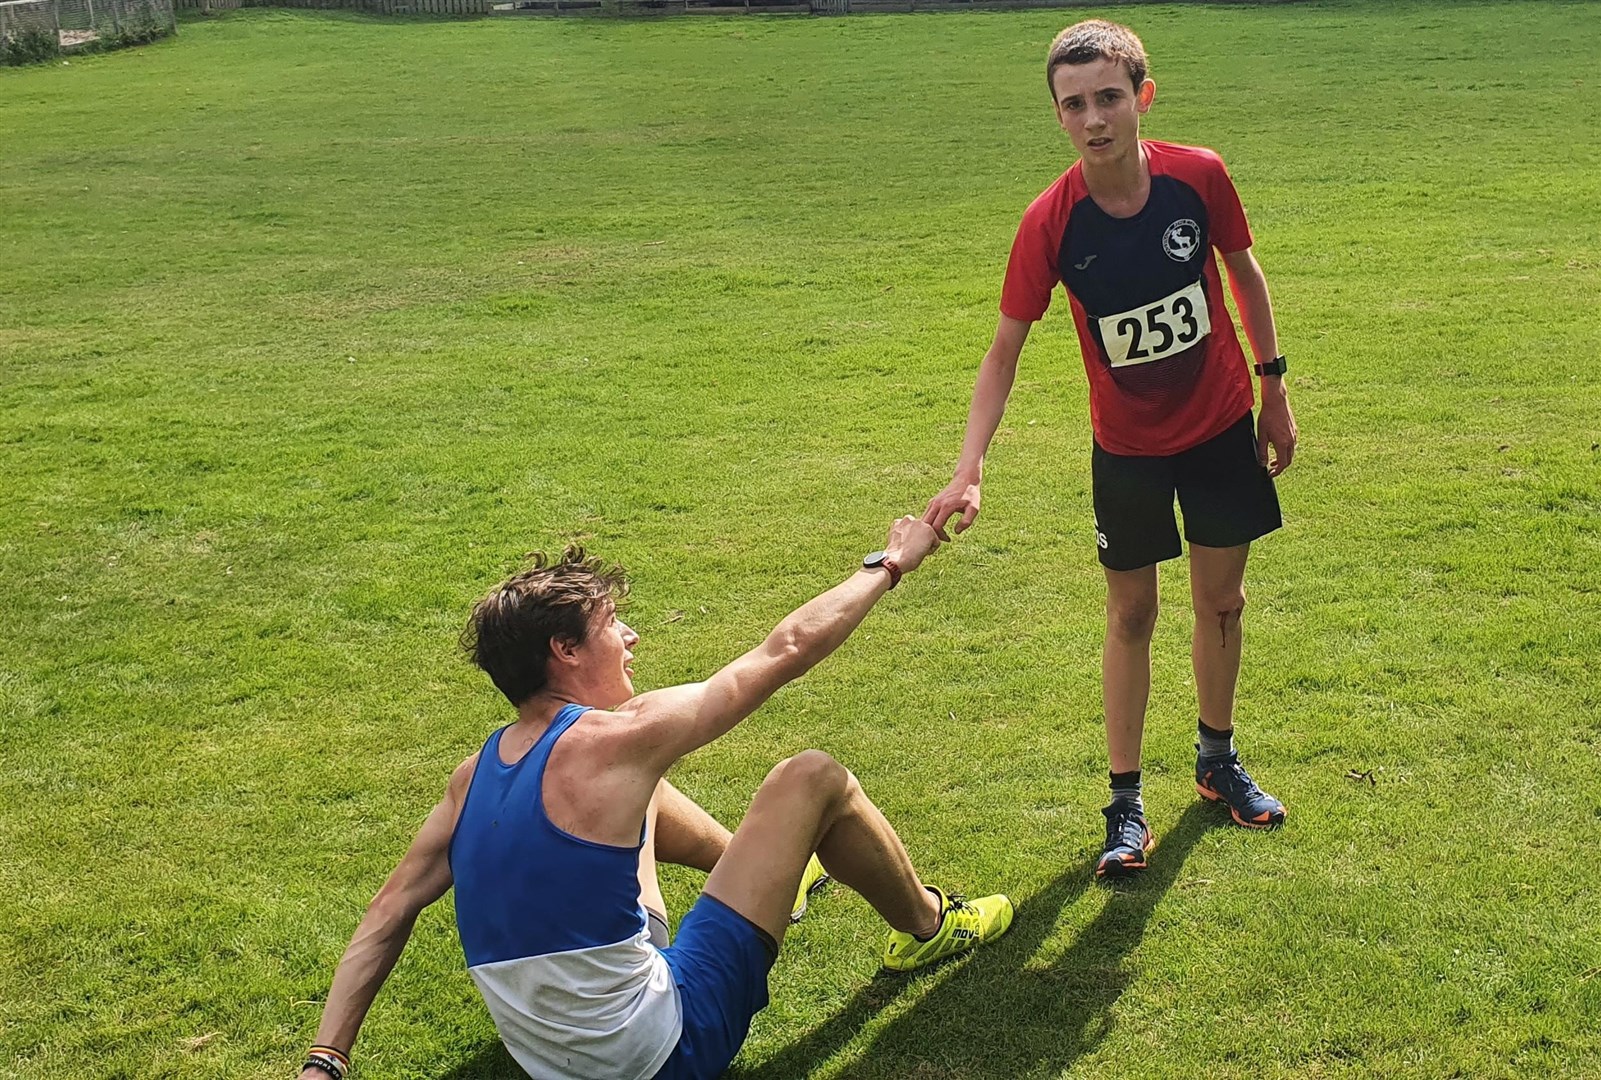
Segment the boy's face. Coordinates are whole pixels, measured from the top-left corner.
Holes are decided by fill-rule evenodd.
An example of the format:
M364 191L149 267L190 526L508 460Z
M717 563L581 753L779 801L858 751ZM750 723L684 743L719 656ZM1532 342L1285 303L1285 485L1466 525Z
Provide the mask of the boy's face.
M633 697L633 651L640 639L637 633L618 618L614 604L606 604L592 618L585 641L576 649L584 665L585 676L591 683L586 689L596 708L613 709Z
M1154 98L1155 86L1148 78L1137 88L1133 86L1126 68L1118 60L1100 59L1087 64L1063 64L1055 69L1052 79L1056 109L1061 127L1069 136L1087 167L1098 167L1138 151L1139 117L1148 111Z

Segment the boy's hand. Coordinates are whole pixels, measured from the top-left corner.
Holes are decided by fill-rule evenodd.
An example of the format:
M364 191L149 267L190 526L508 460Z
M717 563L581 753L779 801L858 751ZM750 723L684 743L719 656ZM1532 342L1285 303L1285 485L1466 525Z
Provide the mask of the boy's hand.
M948 542L951 538L946 529L949 519L960 512L961 518L953 528L956 533L964 532L975 520L980 508L980 482L959 476L929 502L922 521L931 526L940 540Z
M917 568L926 557L939 547L940 540L933 528L924 521L908 515L899 519L892 524L884 550L889 558L897 564L903 573L908 573Z
M1276 394L1264 393L1258 423L1257 451L1259 462L1267 468L1270 476L1275 477L1284 472L1292 462L1298 438L1298 432L1286 393L1282 389ZM1270 461L1268 448L1271 443L1274 453Z

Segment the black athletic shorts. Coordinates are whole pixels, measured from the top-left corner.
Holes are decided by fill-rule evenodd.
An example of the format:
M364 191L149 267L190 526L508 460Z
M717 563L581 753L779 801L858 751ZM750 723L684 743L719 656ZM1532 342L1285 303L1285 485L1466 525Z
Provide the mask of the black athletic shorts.
M1188 450L1169 456L1148 457L1111 454L1096 443L1092 451L1092 481L1096 536L1101 564L1112 570L1134 570L1181 555L1182 550L1173 510L1175 491L1183 514L1185 539L1192 545L1223 548L1246 544L1281 527L1282 519L1274 483L1258 460L1253 415L1248 411L1240 420L1220 434Z

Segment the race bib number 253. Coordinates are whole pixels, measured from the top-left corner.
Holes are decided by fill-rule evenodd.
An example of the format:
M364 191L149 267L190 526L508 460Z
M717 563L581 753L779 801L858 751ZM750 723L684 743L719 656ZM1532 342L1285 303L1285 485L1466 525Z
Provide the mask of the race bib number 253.
M1189 348L1210 332L1209 312L1202 282L1197 280L1190 285L1148 305L1098 319L1103 344L1113 368L1142 364L1160 360Z

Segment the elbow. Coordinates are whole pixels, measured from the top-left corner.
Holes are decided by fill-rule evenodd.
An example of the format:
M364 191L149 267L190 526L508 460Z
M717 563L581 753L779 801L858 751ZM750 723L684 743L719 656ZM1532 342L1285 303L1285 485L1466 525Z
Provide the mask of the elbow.
M403 890L391 888L387 885L378 891L369 904L363 922L372 931L383 937L406 933L421 910Z
M801 635L793 628L781 627L768 638L767 650L770 663L779 676L780 684L801 676L811 665L808 659L809 651Z
M998 340L986 354L981 366L981 371L1009 384L1014 377L1019 362L1020 350Z
M1266 278L1258 263L1247 252L1247 258L1237 263L1228 264L1230 286L1237 294L1242 293L1254 296L1259 295L1265 297L1267 292Z
M782 669L789 670L799 667L803 669L807 651L803 641L798 633L789 629L774 643L773 654L775 660Z

